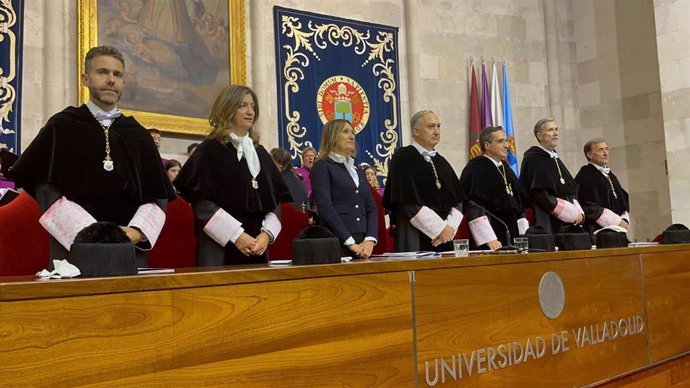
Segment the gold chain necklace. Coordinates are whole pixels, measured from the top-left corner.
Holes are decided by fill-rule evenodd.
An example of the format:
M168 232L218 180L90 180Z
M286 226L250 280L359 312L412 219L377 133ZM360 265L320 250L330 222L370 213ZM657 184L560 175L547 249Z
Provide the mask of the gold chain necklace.
M105 137L105 151L106 155L103 161L103 169L108 172L113 171L114 167L114 163L110 155L109 129L113 122L114 122L115 118L111 119L111 123L107 126L97 119L95 115L92 114L93 116L102 128L103 128Z
M613 184L611 179L609 175L610 174L604 174L606 177L610 185L614 198L615 199L617 199L618 198Z
M560 167L558 161L558 157L556 156L557 157L553 158L556 164L556 165L560 179L560 183L563 184L565 184L565 180L562 175Z
M503 179L506 191L506 193L512 197L513 195L512 185L507 182L507 174L505 173L503 164L501 162L501 166L497 166L497 168Z
M428 158L428 161L430 164L431 165L435 180L436 187L440 190L442 186L436 169L434 164L433 161L430 156L425 157Z

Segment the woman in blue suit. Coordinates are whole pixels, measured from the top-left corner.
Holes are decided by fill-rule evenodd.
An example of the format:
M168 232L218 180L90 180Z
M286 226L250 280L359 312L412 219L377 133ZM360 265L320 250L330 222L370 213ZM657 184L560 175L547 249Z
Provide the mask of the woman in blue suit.
M355 164L353 157L356 151L355 133L352 126L347 120L337 119L329 122L323 127L319 156L312 169L311 175L313 199L320 222L338 237L343 245L343 254L364 258L369 257L377 240L377 210L364 173Z

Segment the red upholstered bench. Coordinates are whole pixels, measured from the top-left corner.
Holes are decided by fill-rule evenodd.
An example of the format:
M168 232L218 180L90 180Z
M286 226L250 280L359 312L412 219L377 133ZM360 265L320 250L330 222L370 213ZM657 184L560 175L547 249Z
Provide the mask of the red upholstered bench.
M23 191L18 197L8 204L0 207L0 276L25 275L32 275L49 265L49 235L38 221L42 213L38 204L33 198Z

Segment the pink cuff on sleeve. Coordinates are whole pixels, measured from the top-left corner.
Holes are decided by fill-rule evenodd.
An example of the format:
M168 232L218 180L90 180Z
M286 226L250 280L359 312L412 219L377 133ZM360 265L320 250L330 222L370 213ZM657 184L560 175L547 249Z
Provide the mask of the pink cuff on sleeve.
M439 217L437 213L424 205L410 221L412 225L428 237L433 240L442 232L446 225L445 221Z
M282 229L282 225L276 214L270 212L266 214L266 215L262 223L262 229L266 230L271 236L271 243L273 243L277 238L279 234Z
M517 220L517 223L519 235L524 235L529 227L529 223L526 218L521 218Z
M153 248L161 232L166 220L166 214L159 206L153 203L149 203L139 206L139 207L127 226L135 227L141 231L149 242L150 246L149 250Z
M204 232L216 242L224 248L241 226L241 223L227 212L222 209L218 209L216 212L207 223L203 229Z
M619 225L622 219L622 218L610 210L605 207L601 216L597 219L596 223L602 227L605 227L613 225Z
M92 216L78 204L68 200L64 196L59 199L40 217L39 222L48 232L53 237L66 249L69 250L77 234L86 227L96 222L96 219Z
M476 219L469 221L468 224L471 233L475 242L478 246L485 244L491 241L498 240L491 226L487 216L483 216Z
M557 198L557 205L555 209L551 213L560 220L567 223L574 223L581 211L573 204L560 198Z
M447 218L446 219L446 223L453 228L453 230L457 232L459 226L462 221L463 217L464 217L462 213L455 208L452 208Z
M575 199L574 198L573 203L576 207L579 213L583 214L584 216L584 211L579 203L579 201Z

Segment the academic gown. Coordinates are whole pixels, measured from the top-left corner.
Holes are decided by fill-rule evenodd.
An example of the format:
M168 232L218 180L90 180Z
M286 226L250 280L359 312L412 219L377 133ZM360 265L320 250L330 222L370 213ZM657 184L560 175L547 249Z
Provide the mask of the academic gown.
M453 207L461 211L464 196L459 184L459 179L450 164L439 154L432 158L441 184L441 189L437 188L433 171L431 166L417 150L414 146L410 145L397 150L389 162L387 180L382 203L384 207L391 212L391 227L394 231L395 237L395 251L416 251L420 250L439 251L453 250L452 241L434 248L431 244L432 240L410 224L410 220L415 216L422 206L426 206L438 214L442 219L446 219Z
M260 256L246 256L230 241L223 248L203 231L206 224L217 211L221 208L242 223L242 227L249 236L256 237L261 232L262 222L268 212L279 213L279 205L293 200L283 179L265 148L260 145L256 146L256 151L259 158L261 169L257 177L258 189L253 188L251 184L252 178L245 157L237 161L237 150L231 141L225 145L214 139L206 139L198 147L183 167L174 182L181 196L191 204L195 213L196 231L199 242L197 253L197 266L216 266L267 262L267 252Z
M484 156L480 156L470 160L461 173L460 185L466 198L464 205L464 214L470 221L486 215L496 236L503 246L511 245L512 241L507 237L505 226L491 215L487 214L486 209L506 224L511 238L519 236L517 220L524 217L524 208L530 201L527 193L510 167L506 163L502 162L508 184L512 187L513 196L509 195L506 191L506 187L503 177L492 160ZM474 239L470 239L470 249L478 249ZM483 249L487 248L485 244L479 247ZM468 202L472 201L477 205L473 205Z
M90 112L86 104L79 107L69 107L51 117L11 169L11 175L19 187L23 188L38 201L44 213L58 199L63 196L81 206L98 221L109 221L125 227L141 205L154 202L164 210L168 201L175 199L175 193L160 161L160 156L150 135L133 117L123 115L115 119L109 129L111 156L114 163L114 171L105 171L102 166L105 155L105 141L104 130ZM69 252L51 236L51 259L68 259ZM146 253L137 249L137 264L143 267L146 263Z
M529 194L533 208L533 218L530 226L541 225L547 233L559 233L561 229L568 225L549 213L557 207L557 197L572 203L577 197L578 185L560 158L554 159L543 149L537 146L533 146L525 152L521 168L520 181ZM559 164L564 183L561 183L556 162Z
M611 184L606 178L592 163L582 166L574 180L579 184L578 199L585 213L585 222L583 227L591 234L602 227L595 222L602 216L605 207L619 216L630 210L628 193L622 187L618 179L612 171L609 174ZM618 198L613 195L611 183Z
M298 211L303 211L309 207L307 192L306 188L299 176L297 176L293 170L280 172L283 178L285 183L288 188L290 193L293 198L292 204Z

